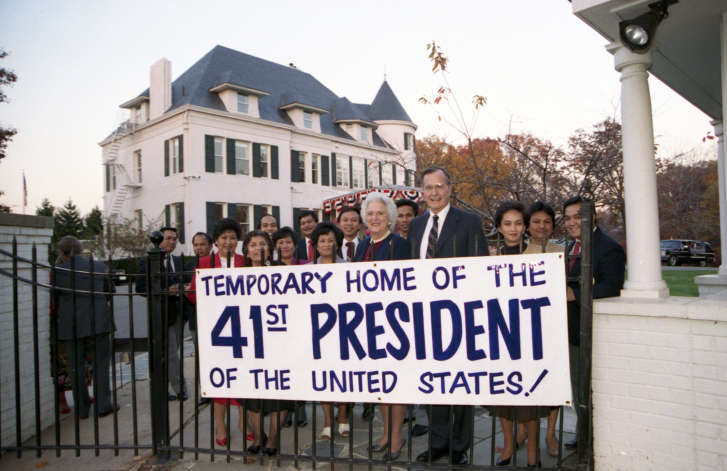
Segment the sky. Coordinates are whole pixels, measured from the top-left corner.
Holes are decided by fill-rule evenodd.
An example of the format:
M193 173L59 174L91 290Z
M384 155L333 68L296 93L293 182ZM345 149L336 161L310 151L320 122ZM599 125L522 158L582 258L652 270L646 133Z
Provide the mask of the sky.
M433 74L425 46L435 40L449 59L448 83L458 98L475 137L502 137L508 132L529 132L563 147L576 129L587 129L610 116L619 119L619 79L605 39L572 14L572 6L567 0L389 1L346 2L322 1L309 2L268 0L264 2L210 1L141 2L77 1L72 2L3 0L0 4L0 46L11 54L0 62L0 66L16 71L19 82L5 90L11 102L0 104L0 124L19 130L0 165L0 201L19 214L23 212L22 176L24 171L28 190L27 214L33 214L44 197L60 207L70 198L84 214L102 203L101 141L129 114L118 106L148 88L150 65L163 56L171 61L173 80L218 44L282 64L294 63L337 94L359 103L370 103L385 77L417 127L417 139L435 134L455 142L461 138L456 130L437 119L437 110L418 101L421 96L431 96L443 84L441 75ZM713 131L708 117L653 77L650 81L655 136L661 158L693 150L716 159L714 143L702 144L702 137ZM471 99L475 93L487 97L487 105L473 118ZM438 110L451 117L447 109Z

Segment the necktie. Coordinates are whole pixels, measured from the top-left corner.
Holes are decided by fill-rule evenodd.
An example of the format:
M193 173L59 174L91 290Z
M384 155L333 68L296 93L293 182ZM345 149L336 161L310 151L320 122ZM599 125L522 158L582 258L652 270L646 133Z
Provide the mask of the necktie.
M429 233L428 242L426 253L426 259L434 257L435 248L438 237L438 215L433 215L433 221L431 229Z
M352 261L354 257L354 243L350 241L348 241L347 243L346 241L347 253L347 261Z
M574 245L572 250L571 257L569 260L569 266L568 271L571 272L576 261L577 256L580 255L581 247L581 243L580 241L576 241Z
M312 243L309 239L306 240L307 248L307 257L309 261L314 261L314 252L313 248Z

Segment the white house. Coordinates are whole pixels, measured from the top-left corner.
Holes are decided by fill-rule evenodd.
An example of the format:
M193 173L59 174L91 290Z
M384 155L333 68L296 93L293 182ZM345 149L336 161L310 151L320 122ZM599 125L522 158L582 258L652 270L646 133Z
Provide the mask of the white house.
M142 227L149 221L178 227L182 251L190 254L191 240L186 235L201 231L210 233L215 221L223 216L237 219L245 231L254 227L264 213L274 214L282 225L297 225L297 212L306 208L321 211L322 201L353 191L383 185L412 185L415 167L414 134L416 127L385 80L371 104L357 104L336 95L311 75L292 66L284 66L217 45L172 83L171 62L163 58L151 66L149 89L120 105L130 111L130 119L101 142L104 171L104 215L133 219Z

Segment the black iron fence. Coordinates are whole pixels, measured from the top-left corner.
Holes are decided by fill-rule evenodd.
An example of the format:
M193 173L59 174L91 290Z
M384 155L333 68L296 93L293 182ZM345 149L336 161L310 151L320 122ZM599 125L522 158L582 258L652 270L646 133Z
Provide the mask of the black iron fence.
M216 416L211 402L202 403L199 391L199 365L194 344L194 366L189 391L185 391L184 374L179 375L178 398L168 393L168 370L172 361L178 361L177 369L184 373L185 359L192 353L184 340L184 323L170 318L185 319L184 284L193 274L189 264L199 263L196 259L182 257L181 262L188 269L175 281L165 264L158 240L140 265L139 273L127 273L128 284L114 287L112 275L91 261L86 270L79 269L74 258L64 265L48 265L38 261L35 246L30 259L19 256L15 242L11 251L0 250L0 260L10 260L10 269L0 268L0 276L12 280L12 294L15 428L13 437L0 437L0 460L7 461L29 452L40 458L44 452L71 452L78 456L85 450L92 450L96 457L103 450L138 454L148 449L160 460L178 459L190 453L197 459L258 461L298 465L308 461L314 468L321 464L378 467L495 469L498 461L496 446L501 429L495 417L489 417L483 408L473 408L472 423L473 436L464 460L450 447L445 460L420 462L416 459L419 452L430 448L431 438L415 438L415 406L406 406L404 444L398 454L388 446L376 451L374 436L379 427L371 417L367 421L358 414L368 406L351 404L346 411L351 434L339 439L333 429L328 440L320 440L320 404L295 402L290 428L278 434L274 447L261 454L245 442L251 425L241 418L242 443L233 445L232 405L227 399L224 410L226 435L224 441L216 437ZM565 407L558 408L557 452L547 457L541 445L540 426L536 432L538 462L554 469L592 469L592 435L590 389L591 343L592 320L591 275L593 205L587 201L581 204L582 219L581 274L579 280L582 294L580 305L580 344L578 360L577 397L577 447L574 452L564 447ZM84 316L82 310L97 311L100 302L112 321L124 321L124 336L117 337L113 323L104 334L108 335L111 409L89 408L89 421L84 418L78 404L83 401L79 387L73 390L73 415L67 419L59 406L59 398L64 392L56 376L62 368L58 347L63 344L78 347L85 336L78 328L81 318L89 317L91 332L99 335L97 315ZM38 342L47 341L39 337L39 300L42 295L52 299L50 339L51 348L52 378L42 377ZM63 296L70 300L72 326L70 338L59 339L58 304ZM50 419L41 413L41 382L53 381L53 409ZM28 375L34 376L33 408L25 407L19 379ZM170 361L167 354L171 326L179 340L179 357ZM21 367L21 347L32 343L32 371ZM19 320L26 315L32 316L32 338L20 337ZM33 416L34 433L31 439L22 440L22 417ZM88 353L94 368L101 355L98 342L93 341ZM527 459L514 452L507 466L518 468L527 466ZM31 288L30 306L19 296L19 283ZM93 373L93 397L98 402L102 380ZM285 426L285 419L279 414L270 414L278 432ZM145 311L145 329L137 324L140 305ZM39 273L48 272L49 283L39 282ZM454 408L449 406L450 433L454 422ZM123 298L126 312L113 312ZM518 440L518 423L513 422L513 436ZM424 415L431 419L433 407L427 406ZM21 267L29 268L30 276L21 276ZM6 398L0 397L0 408L5 408ZM126 408L119 410L118 405L125 401ZM390 424L393 409L388 407ZM311 418L307 426L303 414Z

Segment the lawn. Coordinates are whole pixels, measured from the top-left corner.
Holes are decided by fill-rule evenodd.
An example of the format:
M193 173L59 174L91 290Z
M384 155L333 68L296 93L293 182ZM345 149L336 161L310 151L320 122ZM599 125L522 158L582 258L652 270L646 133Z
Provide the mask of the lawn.
M694 282L694 276L713 274L717 273L717 270L662 270L662 276L668 285L669 287L671 296L688 296L695 297L699 295L697 286Z

